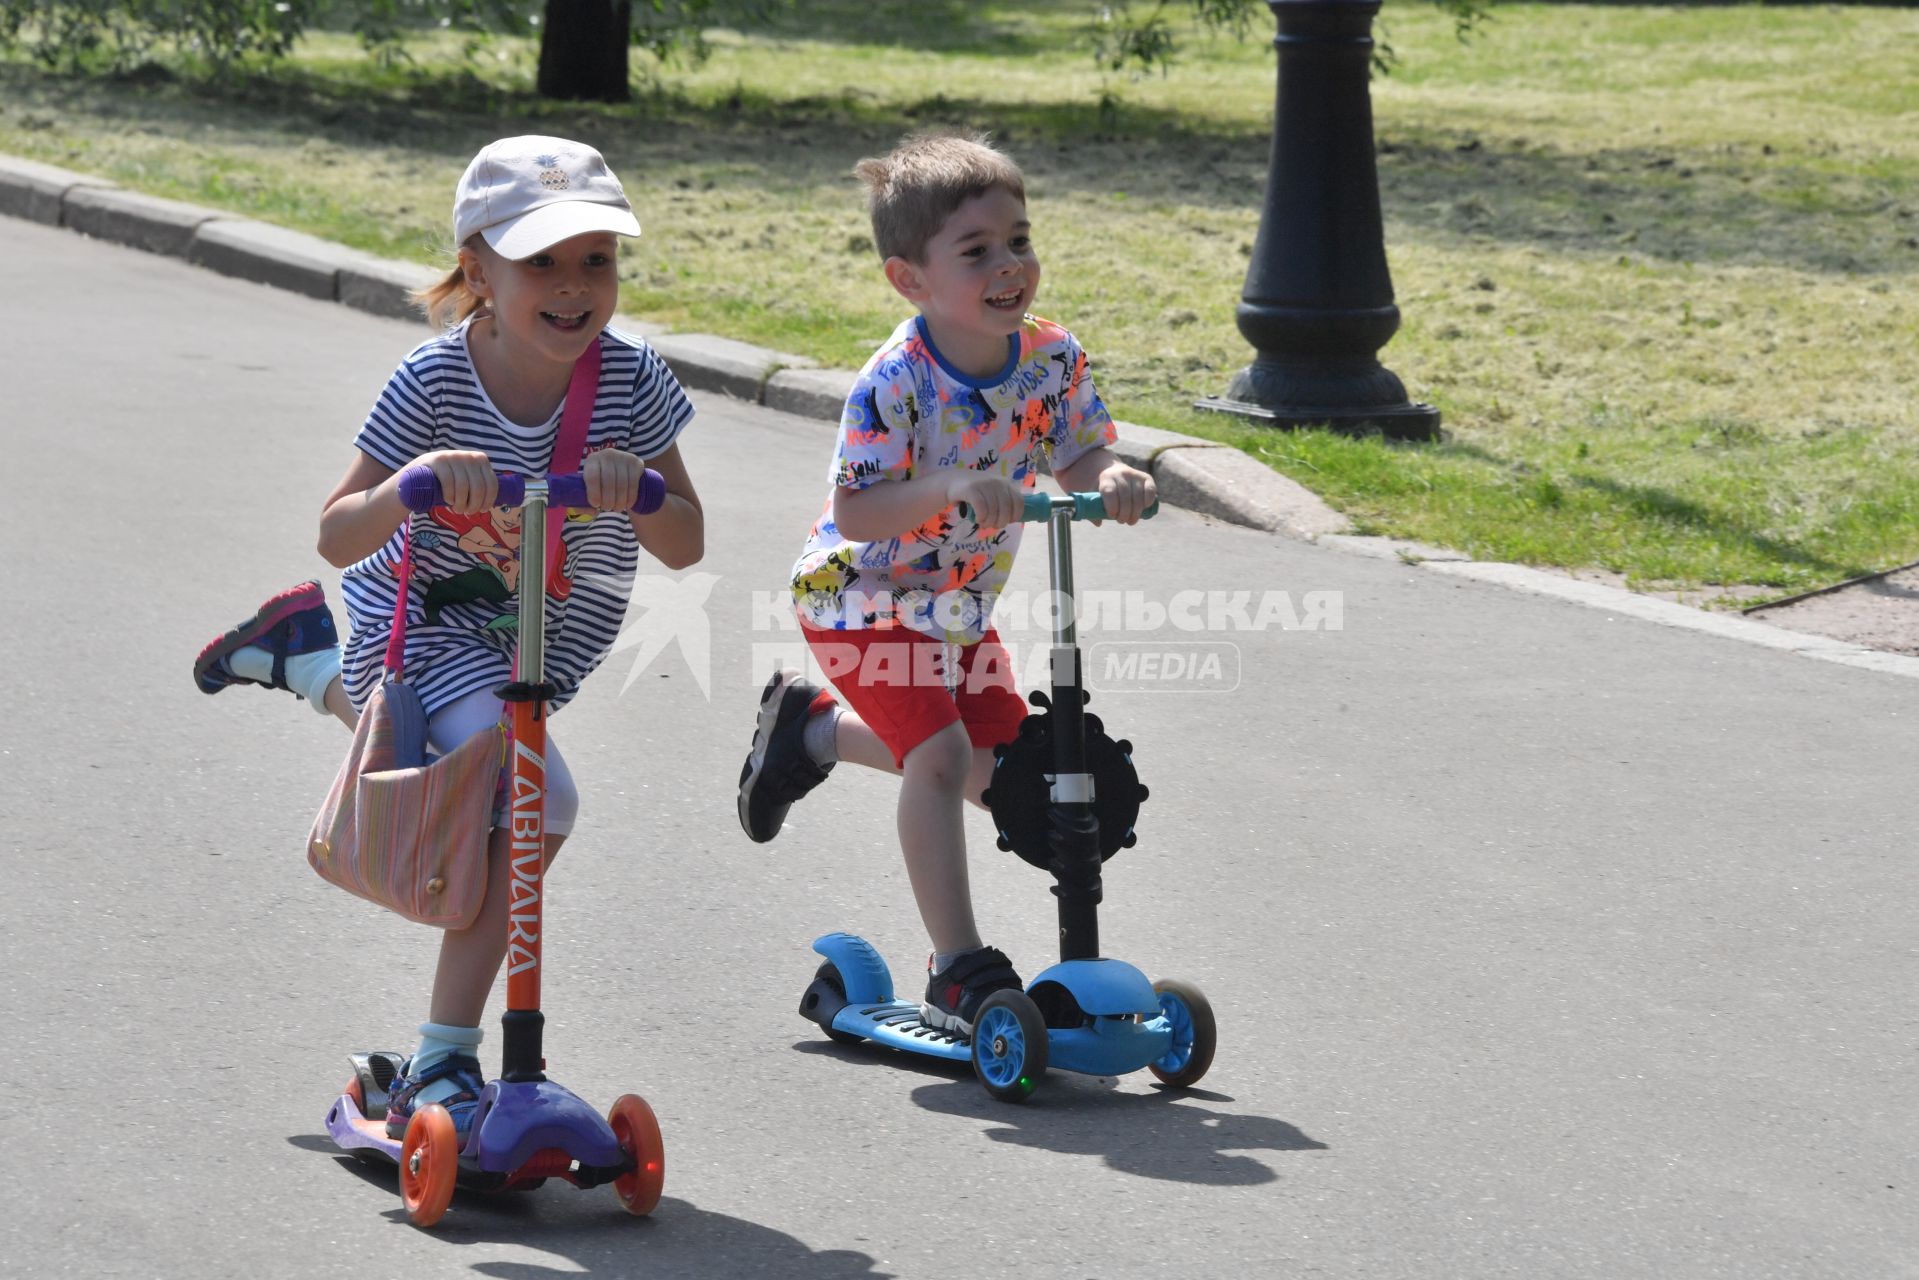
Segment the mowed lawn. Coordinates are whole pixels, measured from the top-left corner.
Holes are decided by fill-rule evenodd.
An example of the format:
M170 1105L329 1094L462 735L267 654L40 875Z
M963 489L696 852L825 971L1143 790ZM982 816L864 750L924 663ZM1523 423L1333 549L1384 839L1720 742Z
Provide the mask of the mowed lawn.
M957 125L988 129L1023 162L1046 276L1039 308L1082 337L1109 405L1121 419L1230 440L1322 494L1369 532L1414 538L1491 559L1617 571L1642 588L1755 584L1781 595L1919 558L1919 9L1834 7L1657 8L1501 5L1483 34L1463 47L1430 5L1389 0L1381 18L1400 65L1372 86L1388 253L1405 322L1383 359L1445 417L1445 439L1425 446L1258 430L1190 410L1251 357L1232 320L1258 218L1274 77L1263 22L1245 43L1190 31L1166 77L1106 77L1092 64L1086 5L806 0L774 30L712 33L713 55L700 66L651 69L635 102L619 107L542 103L531 97L532 50L496 40L465 61L447 36L416 41L409 70L382 68L346 34L317 33L281 68L224 85L158 66L112 80L57 77L19 57L0 64L0 150L328 236L387 256L442 261L451 186L472 150L505 132L557 132L596 142L625 178L647 232L623 258L623 309L678 329L720 333L855 367L902 313L879 274L850 167L911 128Z

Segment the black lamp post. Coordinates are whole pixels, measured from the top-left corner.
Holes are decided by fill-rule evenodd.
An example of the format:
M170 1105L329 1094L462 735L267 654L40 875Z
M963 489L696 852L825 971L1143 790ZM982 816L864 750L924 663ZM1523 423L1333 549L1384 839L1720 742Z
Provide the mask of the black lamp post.
M1376 354L1398 329L1399 319L1385 257L1370 104L1371 24L1381 0L1266 0L1277 18L1277 94L1269 175L1261 222L1236 319L1240 330L1257 352L1256 360L1232 379L1225 396L1202 399L1197 408L1233 413L1279 428L1325 423L1340 431L1427 440L1437 435L1440 413L1430 405L1409 403L1401 379L1379 363Z

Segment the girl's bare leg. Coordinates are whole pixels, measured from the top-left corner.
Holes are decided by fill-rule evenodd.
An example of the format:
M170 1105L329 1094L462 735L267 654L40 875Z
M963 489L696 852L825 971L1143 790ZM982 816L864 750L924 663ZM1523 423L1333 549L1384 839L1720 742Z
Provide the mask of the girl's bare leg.
M350 730L357 729L358 716L344 690L342 678L336 676L327 686L324 697L324 706Z
M509 833L504 827L494 831L489 844L487 889L478 917L465 929L444 931L435 975L429 1021L456 1027L479 1027L485 1006L506 953L509 892ZM547 836L545 843L545 867L550 868L565 836Z

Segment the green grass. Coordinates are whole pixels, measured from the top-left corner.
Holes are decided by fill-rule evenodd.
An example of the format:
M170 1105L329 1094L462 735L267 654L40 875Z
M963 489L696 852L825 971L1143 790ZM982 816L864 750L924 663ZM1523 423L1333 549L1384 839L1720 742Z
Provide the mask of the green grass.
M0 62L0 150L106 175L129 186L293 226L389 256L431 260L444 249L450 188L472 150L505 132L551 131L595 141L625 178L647 233L622 258L623 309L680 329L718 332L854 367L901 314L872 256L850 166L914 126L961 123L991 128L1025 165L1046 277L1039 309L1079 333L1117 417L1235 442L1346 510L1364 530L1451 546L1480 557L1617 571L1639 586L1761 583L1782 594L1919 559L1919 131L1919 10L1882 8L1648 8L1502 5L1486 34L1464 48L1430 6L1389 0L1383 19L1402 66L1373 87L1388 253L1405 322L1382 358L1446 418L1446 439L1417 447L1310 432L1271 434L1190 410L1251 357L1232 320L1254 232L1270 125L1273 67L1262 37L1241 44L1194 34L1167 77L1108 81L1091 64L1082 32L1090 6L809 0L770 34L717 33L708 63L659 73L630 107L545 104L531 98L532 50L498 41L466 65L451 38L420 42L410 77L371 64L348 36L316 35L274 74L223 88L157 69L120 81L67 80Z

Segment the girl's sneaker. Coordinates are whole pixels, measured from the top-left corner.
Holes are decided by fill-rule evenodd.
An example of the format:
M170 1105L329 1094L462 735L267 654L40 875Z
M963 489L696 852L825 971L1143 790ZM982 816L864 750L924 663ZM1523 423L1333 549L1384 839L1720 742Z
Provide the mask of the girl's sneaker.
M958 956L941 972L931 973L932 959L928 962L929 978L920 1018L929 1026L944 1029L961 1038L971 1038L978 1008L990 993L1004 989L1022 989L1023 984L1008 958L996 948L984 947Z
M437 1102L448 1110L463 1145L470 1128L485 1081L481 1064L474 1056L455 1054L447 1057L418 1075L404 1074L394 1082L389 1093L386 1128L389 1137L402 1140L416 1106ZM435 1096L422 1100L418 1096L428 1086L444 1080L453 1086L453 1091L435 1090Z
M257 684L287 690L286 671L288 659L338 648L338 637L319 582L310 580L269 599L250 617L205 646L194 662L194 678L198 688L210 696L233 684ZM228 660L241 649L254 645L266 653L266 660L254 655L267 679L235 673Z

